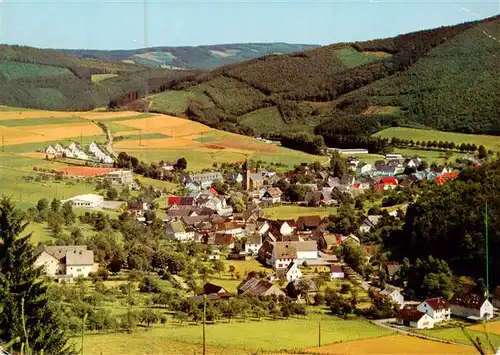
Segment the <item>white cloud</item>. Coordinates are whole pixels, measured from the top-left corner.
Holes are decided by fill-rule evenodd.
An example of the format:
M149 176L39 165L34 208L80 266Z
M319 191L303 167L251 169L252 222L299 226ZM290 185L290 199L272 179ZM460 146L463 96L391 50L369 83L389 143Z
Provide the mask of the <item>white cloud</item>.
M468 13L477 18L481 18L484 16L481 16L481 15L477 13L472 11L469 9L465 7L463 7L459 8L463 11Z

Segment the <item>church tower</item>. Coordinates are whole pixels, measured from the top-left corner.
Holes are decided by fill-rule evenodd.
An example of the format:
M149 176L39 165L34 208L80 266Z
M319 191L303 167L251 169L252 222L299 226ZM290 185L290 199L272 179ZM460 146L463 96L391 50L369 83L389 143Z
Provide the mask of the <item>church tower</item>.
M248 159L246 158L244 163L242 167L243 173L243 190L248 191L250 186L250 176L248 164Z

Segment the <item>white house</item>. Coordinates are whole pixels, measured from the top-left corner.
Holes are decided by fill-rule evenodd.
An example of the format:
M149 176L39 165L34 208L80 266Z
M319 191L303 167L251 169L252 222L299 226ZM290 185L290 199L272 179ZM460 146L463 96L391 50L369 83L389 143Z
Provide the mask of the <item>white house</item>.
M493 316L493 306L490 301L483 296L476 294L470 293L468 294L458 294L454 295L450 301L451 314L455 316L460 317L467 318L473 320L479 320L483 319L490 320Z
M293 226L292 226L286 221L285 221L281 224L280 229L280 233L284 236L288 236L293 234L294 230Z
M370 215L366 217L365 217L361 223L359 227L359 231L363 233L369 232L372 228L376 227L382 217L383 216L377 215Z
M221 222L223 223L219 223L215 224L215 227L216 233L228 235L235 238L240 238L245 236L245 232L242 226L238 224L235 222Z
M63 155L69 158L73 158L74 156L73 151L67 147L63 149Z
M86 153L82 150L74 150L73 153L75 158L83 160L89 160L89 157L87 153Z
M34 265L38 267L43 267L45 274L49 276L62 276L77 277L79 276L88 277L90 272L95 272L97 268L97 264L94 261L94 256L93 251L87 250L87 246L83 245L77 246L47 246L40 244L35 251L37 258Z
M81 149L79 144L77 142L73 142L67 147L71 150L79 150Z
M345 278L345 274L341 266L339 265L330 265L330 275L331 279L343 279Z
M316 241L293 241L291 242L276 242L272 243L273 247L270 259L266 261L270 266L276 269L281 268L287 268L291 262L302 263L308 260L316 260L318 257L317 245Z
M64 150L64 148L60 143L56 143L56 145L54 147L56 151L58 154L62 154Z
M173 238L180 241L193 241L195 237L195 234L193 230L188 231L184 226L184 224L180 221L173 221L171 222L166 224L165 229L166 237L169 238Z
M383 290L378 293L389 298L394 302L398 304L401 310L404 306L404 296L403 296L398 288L389 285Z
M250 254L257 254L259 249L262 245L262 235L255 233L254 234L248 235L247 234L245 245L245 253Z
M290 282L292 282L301 278L302 277L302 273L300 269L298 267L297 263L293 262L291 262L288 266L287 268L277 269L276 272L278 279L282 278Z
M125 185L129 186L133 184L134 182L132 171L128 170L117 170L108 173L104 175L104 178L108 180L114 185Z
M429 329L434 327L435 321L433 318L426 313L414 308L401 309L396 318L396 322L397 324L419 329Z
M89 151L92 152L96 159L104 163L110 164L113 163L113 159L100 148L95 142L91 142L89 146Z
M436 323L449 320L451 315L451 310L450 305L445 299L441 297L436 297L438 298L433 298L427 299L418 305L417 309L421 312L426 313L433 318Z
M386 154L385 157L386 160L398 160L402 159L402 155L398 154Z
M275 188L271 187L266 189L261 198L262 202L273 203L279 203L281 200L282 192L279 188Z
M364 164L359 164L356 170L357 173L360 174L365 174L371 171L373 168L372 164L366 163Z
M102 209L103 207L104 200L103 196L98 195L94 194L85 194L83 195L78 195L66 200L62 200L61 203L63 204L66 202L71 202L72 206L77 207L97 209Z
M56 155L58 153L56 149L51 145L50 145L45 149L45 153L47 154Z

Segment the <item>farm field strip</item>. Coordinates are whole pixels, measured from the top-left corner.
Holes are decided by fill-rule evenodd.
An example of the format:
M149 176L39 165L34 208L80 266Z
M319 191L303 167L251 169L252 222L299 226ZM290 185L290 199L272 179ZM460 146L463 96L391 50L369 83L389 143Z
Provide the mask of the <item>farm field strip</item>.
M500 136L467 134L448 132L433 130L419 129L400 127L391 127L376 133L372 136L391 139L393 137L397 137L401 139L412 139L415 141L426 141L430 140L454 142L456 144L467 143L479 145L483 145L488 149L500 149Z

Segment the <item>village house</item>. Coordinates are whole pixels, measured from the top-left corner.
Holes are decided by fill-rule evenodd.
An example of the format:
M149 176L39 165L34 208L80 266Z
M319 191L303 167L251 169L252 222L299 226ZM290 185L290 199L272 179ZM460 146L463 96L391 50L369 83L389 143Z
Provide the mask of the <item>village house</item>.
M206 189L210 188L215 181L223 181L223 175L219 172L207 172L207 173L184 175L183 179L183 183L187 186L189 184L196 184L202 188L200 189Z
M379 292L379 294L387 297L393 301L394 303L398 304L401 310L404 306L404 296L401 294L400 289L390 285L388 285L384 290Z
M323 221L323 220L320 216L316 215L314 216L303 216L298 218L297 223L297 230L300 231L312 231L316 229L320 226Z
M62 154L64 150L64 146L62 144L58 143L56 143L56 145L54 147L57 153L57 154L62 155Z
M279 298L286 297L286 294L277 286L266 280L259 279L254 277L251 277L241 283L237 288L238 295L266 296L271 296L273 295Z
M181 241L185 242L194 240L194 230L187 230L184 225L182 221L172 221L165 224L165 234L167 238L172 238Z
M382 217L381 215L368 215L370 216L363 217L360 223L359 230L360 232L365 233L369 232L371 229L376 227Z
M287 268L291 262L300 263L309 260L316 260L318 257L317 245L315 241L291 241L289 242L269 242L263 243L262 247L259 250L259 255L263 261L274 269L283 268Z
M262 245L262 235L257 233L256 233L251 234L246 236L245 249L245 253L250 254L257 254L259 250Z
M263 195L262 194L261 200L266 203L277 203L281 202L282 191L278 188L268 187L270 188L266 188L266 190Z
M381 262L380 269L385 271L389 281L394 281L398 279L400 274L400 271L403 265L396 262L390 261Z
M230 235L236 238L240 238L245 236L243 226L233 221L229 221L231 222L227 222L217 223L215 225L215 230L217 234L225 234Z
M300 303L313 303L316 296L318 292L318 288L314 280L310 279L298 279L291 282L289 282L286 288L286 292L289 297L295 299Z
M400 310L396 318L396 322L397 324L419 329L430 329L434 327L435 320L431 316L424 312L419 311L418 309L412 308L407 308Z
M299 279L302 277L302 273L300 269L298 267L297 263L293 262L291 262L288 266L287 268L282 268L276 269L276 275L278 279L282 279L291 282Z
M69 277L71 278L81 276L88 277L91 272L97 272L97 265L94 261L94 255L93 251L87 249L87 245L71 246L46 246L40 243L35 250L35 255L37 258L35 262L35 267L43 267L44 273L49 276L58 277Z
M361 175L366 174L372 171L373 169L373 165L368 163L361 163L360 165L359 163L356 169L357 174Z
M104 178L110 181L112 185L128 186L132 185L134 182L132 171L128 170L117 170L108 173L104 175Z
M225 293L229 293L228 291L221 286L219 286L208 282L204 284L202 293L200 294L204 294L206 295L210 294Z
M481 295L471 293L461 294L459 293L454 295L450 301L451 314L455 316L465 318L476 321L485 319L486 320L490 320L493 316L493 306L488 299Z
M61 203L62 204L69 202L71 203L73 207L85 208L92 209L102 209L104 204L104 197L100 195L92 194L85 194L83 195L78 195L70 198L66 200L62 200Z
M104 152L104 150L99 147L96 142L91 142L88 149L94 156L98 161L108 164L112 164L114 162L111 156Z
M421 312L426 313L434 319L435 323L446 321L450 320L451 315L451 311L450 304L442 297L433 298L427 299L418 305L417 309Z
M247 172L246 174L245 172L244 182L245 182L244 186L244 190L252 192L259 191L264 184L264 178L262 174L256 173L251 173Z
M51 145L50 145L45 149L45 153L48 154L53 155L57 155L58 153L56 149Z
M330 278L333 279L343 279L345 278L345 274L341 266L339 265L332 264L331 266L330 264Z
M235 236L231 234L221 233L215 233L214 241L214 245L219 248L226 247L230 249L235 248L236 238Z

